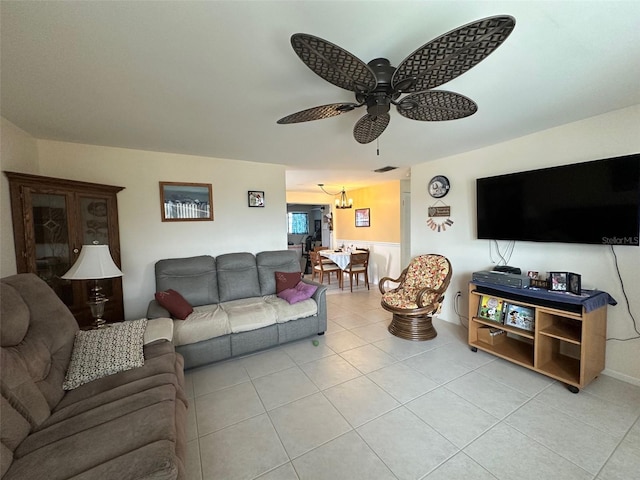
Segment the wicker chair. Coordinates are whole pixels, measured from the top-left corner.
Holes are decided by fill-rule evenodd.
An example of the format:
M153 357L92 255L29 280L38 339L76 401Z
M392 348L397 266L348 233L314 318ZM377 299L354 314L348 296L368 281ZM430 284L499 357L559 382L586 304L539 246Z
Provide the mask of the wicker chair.
M381 306L394 315L388 328L389 332L398 337L410 340L428 340L438 335L432 324L432 315L439 313L444 298L444 294L450 282L452 274L452 268L448 259L440 255L435 254L419 255L412 259L408 267L404 269L399 278L395 279L384 277L379 281L379 288L382 294ZM397 287L389 289L384 287L387 282L399 283Z

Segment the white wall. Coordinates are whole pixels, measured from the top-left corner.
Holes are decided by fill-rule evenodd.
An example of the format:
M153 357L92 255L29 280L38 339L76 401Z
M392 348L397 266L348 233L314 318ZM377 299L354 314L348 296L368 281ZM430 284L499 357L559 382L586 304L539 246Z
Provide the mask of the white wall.
M216 256L225 253L245 251L255 253L266 250L287 249L287 235L284 166L221 159L38 140L39 160L39 174L126 187L118 195L119 218L125 314L126 319L143 317L155 291L154 263L160 259L208 254ZM159 185L160 181L211 183L213 191L214 222L161 222ZM249 190L265 191L265 208L248 208L247 194Z
M441 318L454 322L459 322L452 304L457 290L463 293L461 308L463 315L467 316L468 296L467 291L472 272L492 269L497 259L496 254L490 255L490 241L475 239L475 178L564 164L574 163L640 152L640 105L559 127L479 150L412 166L411 255L434 252L446 255L452 263L454 274ZM557 270L573 271L582 274L583 288L596 288L609 292L618 302L618 306L608 306L608 337L627 338L636 336L615 269L613 255L609 246L548 243L517 242L509 263L525 271L532 270L542 272ZM625 380L640 384L640 338L625 342L607 340L606 372ZM439 174L447 176L451 182L451 191L442 201L451 207L451 218L455 223L444 232L435 232L426 225L428 207L436 202L428 196L426 186L430 178ZM636 321L640 324L640 247L615 247L624 284ZM499 242L503 250L509 242Z
M13 171L36 174L38 173L38 155L36 139L5 119L0 117L0 167L1 171ZM17 270L15 256L15 250L11 217L11 211L9 185L6 176L2 173L0 181L0 278L15 274Z

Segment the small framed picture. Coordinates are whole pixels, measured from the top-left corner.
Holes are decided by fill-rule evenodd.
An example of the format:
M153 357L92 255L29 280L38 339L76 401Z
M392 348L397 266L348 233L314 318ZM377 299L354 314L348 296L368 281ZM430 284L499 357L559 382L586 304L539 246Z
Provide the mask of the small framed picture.
M567 276L567 272L549 272L550 282L550 289L554 291L567 291L567 283L568 281Z
M533 331L535 323L535 309L530 307L523 306L515 304L505 304L504 324L529 331Z
M577 295L581 295L581 275L574 273L568 272L568 290L569 292Z
M503 323L503 300L499 298L488 296L490 295L482 295L479 303L478 310L478 317L486 320L490 320L499 323Z
M248 191L248 207L265 207L265 200L264 191Z
M581 295L581 275L571 272L549 272L550 284L550 290L554 291L569 292L577 295Z
M532 279L537 279L538 277L538 272L536 271L528 271L527 274L528 277Z
M355 227L370 227L370 208L364 208L360 209L355 209Z

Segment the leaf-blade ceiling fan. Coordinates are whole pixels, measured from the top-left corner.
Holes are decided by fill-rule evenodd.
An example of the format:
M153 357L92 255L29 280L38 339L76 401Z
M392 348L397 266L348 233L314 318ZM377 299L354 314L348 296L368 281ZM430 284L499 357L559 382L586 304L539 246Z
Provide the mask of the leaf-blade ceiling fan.
M350 102L332 103L303 110L286 116L277 121L278 124L289 124L329 118L366 106L368 111L355 125L353 133L356 140L363 144L373 141L383 133L390 120L389 112L391 105L395 105L398 112L406 118L423 121L442 121L462 118L475 114L478 106L470 99L454 92L433 89L461 75L482 61L503 43L515 27L515 19L507 15L484 18L462 26L442 35L420 47L394 68L386 58L377 58L366 64L351 53L332 43L309 34L297 33L291 36L291 44L298 57L316 74L332 84L355 93L356 103Z

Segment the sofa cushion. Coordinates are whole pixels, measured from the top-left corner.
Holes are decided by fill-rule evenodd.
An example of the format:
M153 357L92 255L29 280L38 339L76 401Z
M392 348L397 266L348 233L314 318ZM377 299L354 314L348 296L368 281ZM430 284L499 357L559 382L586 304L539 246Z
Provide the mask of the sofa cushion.
M255 257L258 270L258 275L260 286L260 295L272 295L277 292L276 289L275 272L301 272L300 262L296 253L292 250L280 250L278 251L267 251L258 253Z
M0 292L1 304L0 316L4 334L4 325L17 324L15 314L22 318L22 314L14 308L19 297L27 307L30 315L27 334L19 344L8 348L12 357L25 368L21 370L27 373L48 404L49 408L53 408L65 394L62 385L69 361L78 324L68 308L44 281L31 272L7 277L2 279ZM4 363L0 365L3 381L9 372L9 367ZM26 378L18 384L27 385Z
M3 395L1 398L0 408L0 422L2 435L2 439L0 455L0 477L2 477L8 469L13 459L13 452L26 437L29 434L31 427L29 423L10 403Z
M8 401L30 424L34 429L49 417L51 409L45 397L27 370L21 355L15 348L6 349L4 347L1 352L0 363L2 367L1 386L2 394Z
M227 313L232 333L239 333L258 329L267 326L275 324L277 319L276 310L267 302L260 297L249 298L223 303L222 307Z
M216 267L216 261L212 256L204 255L194 257L159 260L155 265L156 285L156 291L164 291L171 288L182 293L185 299L193 306L205 305L213 303L219 303Z
M294 288L300 281L302 276L300 272L281 272L277 271L275 274L276 290L276 294L288 289Z
M284 299L290 304L294 304L310 298L314 294L318 287L314 285L309 284L299 281L295 287L284 290L277 294L278 297Z
M168 290L155 293L155 298L161 306L165 308L173 317L181 320L185 320L187 316L193 312L193 308L185 298L178 292L172 289L168 289Z
M174 320L174 334L173 341L176 346L195 343L201 341L231 333L228 315L226 311L219 305L207 305L194 308L194 312L188 316L186 320L182 321Z
M219 255L216 259L218 284L220 302L226 302L240 299L256 297L260 297L260 287L258 279L258 274L255 257L250 253L242 252Z
M317 303L312 299L304 300L294 304L290 304L285 300L274 295L266 297L266 301L275 309L277 316L277 323L281 324L293 320L301 319L307 317L316 315L318 311Z
M13 479L38 478L53 480L67 479L90 471L119 457L138 450L146 446L163 440L171 442L174 452L177 439L176 414L177 405L175 400L164 400L158 397L156 402L137 410L123 413L107 422L95 425L87 424L87 428L70 434L21 456L16 455L11 466L3 480ZM161 470L151 471L141 471L134 462L135 470L127 472L113 472L119 475L104 476L88 475L85 478L171 478ZM172 459L163 458L159 465L165 469L175 469L175 452Z
M147 321L146 319L142 319L114 324L107 328L77 332L68 371L63 386L64 390L71 390L83 384L102 377L137 367L141 367L144 363L143 349L144 333Z
M107 423L124 415L141 409L159 402L176 400L176 389L171 383L140 390L126 397L121 397L109 402L97 404L90 408L85 409L75 415L69 416L32 433L15 451L16 457L20 457L82 431L104 423Z
M125 371L104 377L82 385L75 389L68 392L49 418L42 426L51 424L90 408L128 396L145 389L162 384L171 383L177 386L184 384L183 361L181 355L176 355L174 346L169 342L159 342L144 347L145 364L141 367ZM183 402L187 403L185 394L180 390L177 395Z
M17 345L23 340L29 327L30 315L29 309L18 292L14 289L3 283L1 286L1 292L2 300L0 316L3 320L0 323L0 341L2 347L9 347Z

